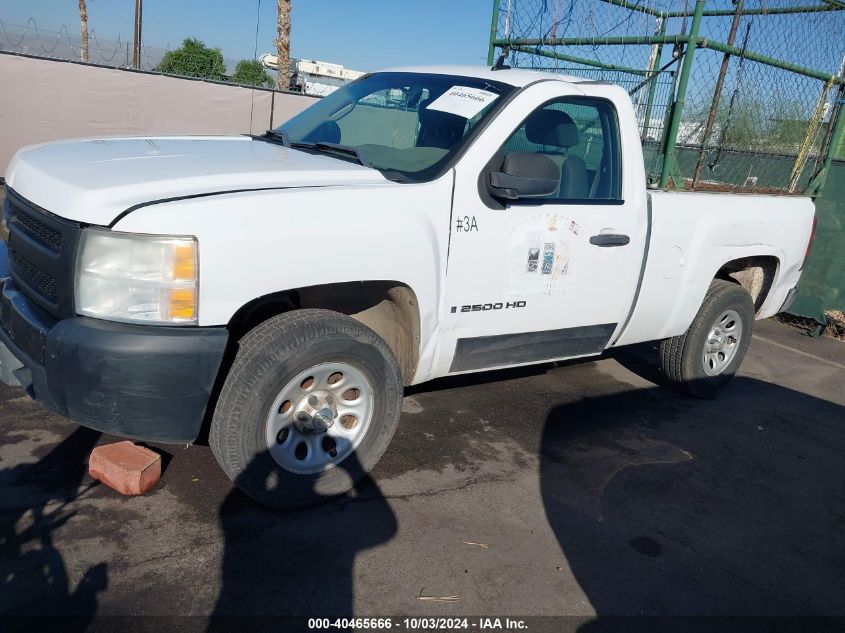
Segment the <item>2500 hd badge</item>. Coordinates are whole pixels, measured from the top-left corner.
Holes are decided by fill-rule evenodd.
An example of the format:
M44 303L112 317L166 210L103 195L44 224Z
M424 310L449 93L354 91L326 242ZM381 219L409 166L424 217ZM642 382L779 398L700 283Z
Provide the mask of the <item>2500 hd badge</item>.
M523 301L503 302L476 304L457 306L451 306L450 313L464 312L485 311L506 309L519 308L524 308L526 305L526 301L522 300Z

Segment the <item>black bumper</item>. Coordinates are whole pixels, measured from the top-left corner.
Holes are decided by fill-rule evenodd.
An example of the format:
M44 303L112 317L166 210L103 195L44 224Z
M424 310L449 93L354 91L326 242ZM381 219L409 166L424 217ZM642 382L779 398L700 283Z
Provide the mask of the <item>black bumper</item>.
M111 434L150 441L185 443L194 441L198 436L228 340L226 328L184 328L119 324L83 317L54 321L16 290L11 280L0 280L0 341L23 365L14 369L14 376L35 400L45 407L82 425ZM6 261L5 245L0 241L0 261Z

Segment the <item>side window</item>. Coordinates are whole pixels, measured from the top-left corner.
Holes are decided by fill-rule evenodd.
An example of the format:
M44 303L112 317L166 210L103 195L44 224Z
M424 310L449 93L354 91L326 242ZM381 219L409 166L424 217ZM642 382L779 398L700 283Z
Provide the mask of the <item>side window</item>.
M502 150L505 157L516 152L523 152L542 155L553 161L560 175L560 182L556 191L541 199L549 201L610 200L621 200L621 160L616 112L608 101L588 98L564 98L547 103L533 112L504 144Z

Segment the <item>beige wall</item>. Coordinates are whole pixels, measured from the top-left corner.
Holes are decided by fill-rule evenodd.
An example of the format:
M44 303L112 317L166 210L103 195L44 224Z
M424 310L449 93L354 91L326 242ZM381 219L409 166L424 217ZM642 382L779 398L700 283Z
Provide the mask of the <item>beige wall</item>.
M25 145L66 138L119 135L218 134L262 133L270 126L272 105L274 126L281 123L314 102L314 98L266 91L193 80L0 53L0 173L4 172L9 161L16 150Z

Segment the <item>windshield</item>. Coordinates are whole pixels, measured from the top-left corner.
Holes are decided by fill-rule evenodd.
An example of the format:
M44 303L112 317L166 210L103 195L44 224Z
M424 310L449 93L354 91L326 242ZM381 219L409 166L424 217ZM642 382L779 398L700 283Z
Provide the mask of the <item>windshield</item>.
M368 75L337 90L277 128L274 132L283 133L294 147L324 151L347 159L354 152L338 153L337 149L322 144L338 144L355 150L362 161L382 171L400 175L404 180L421 181L436 177L447 162L465 143L470 133L494 111L514 88L506 84L468 77L419 73L393 73L387 72Z

